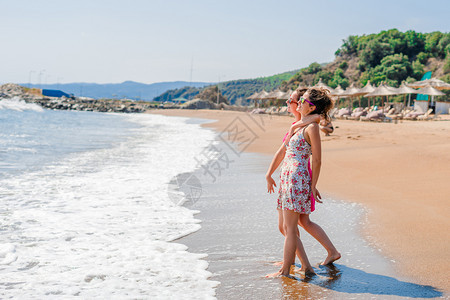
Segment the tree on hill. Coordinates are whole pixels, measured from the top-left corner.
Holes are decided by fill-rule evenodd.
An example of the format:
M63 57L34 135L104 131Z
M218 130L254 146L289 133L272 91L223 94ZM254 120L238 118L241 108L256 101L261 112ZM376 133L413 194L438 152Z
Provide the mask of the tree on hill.
M229 104L227 98L223 96L217 86L211 86L202 90L195 98L201 99L203 100L207 100L213 103L222 103Z
M158 96L153 99L153 101L158 101L162 102L171 101L174 99L180 98L184 98L188 100L192 99L201 92L203 88L191 87L187 86L182 88L169 90Z

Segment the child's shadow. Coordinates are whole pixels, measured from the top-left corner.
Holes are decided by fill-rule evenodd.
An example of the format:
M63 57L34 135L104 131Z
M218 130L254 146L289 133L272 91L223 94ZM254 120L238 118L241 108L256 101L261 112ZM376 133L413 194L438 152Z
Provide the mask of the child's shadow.
M362 294L364 293L376 295L392 295L404 297L419 298L431 298L444 296L442 292L431 286L421 285L397 280L395 278L382 275L368 273L363 271L338 264L326 266L320 266L316 273L320 276L315 276L306 280L300 280L316 285L339 292L355 294Z

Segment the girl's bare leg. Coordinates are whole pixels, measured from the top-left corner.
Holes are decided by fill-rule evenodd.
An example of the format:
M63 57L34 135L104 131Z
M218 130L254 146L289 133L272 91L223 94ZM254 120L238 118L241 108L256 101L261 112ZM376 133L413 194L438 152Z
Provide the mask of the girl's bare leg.
M284 255L281 269L275 273L266 275L266 277L275 277L281 275L289 275L291 267L295 260L295 252L298 255L302 265L301 272L308 274L315 273L308 259L302 243L298 235L299 234L297 225L299 218L299 214L292 211L287 210L285 211L280 211L283 218L283 228L279 230L281 231L282 229L285 234Z
M297 229L297 235L298 233L297 240L297 246L296 253L299 258L301 262L301 267L300 272L305 274L305 275L309 273L310 274L315 273L307 257L307 255L303 245L300 239L299 234L298 228L296 225Z
M317 224L311 221L308 214L300 214L299 220L299 224L310 234L325 248L328 253L327 258L320 265L326 265L331 263L341 258L341 254L337 250L323 229Z
M277 209L278 213L278 226L280 233L284 236L285 236L284 227L283 211L281 209Z
M283 210L278 209L278 217L279 215L278 221L278 225L280 233L284 236L286 236L285 233L284 225ZM299 238L299 233L298 228L296 225L297 231L297 239L298 237L297 245L301 244L301 248L297 247L296 253L297 257L301 260L302 255L303 255L300 251L300 249L303 249L303 246ZM273 264L275 265L279 265L281 266L283 262L281 261L282 262L277 262ZM302 265L302 270L303 268L303 263Z
M326 127L323 127L319 129L321 130L321 131L325 133L326 136L328 136L334 131L330 128Z
M281 270L281 275L288 276L290 273L291 267L295 260L295 253L298 246L299 248L300 258L302 266L305 272L309 270L313 271L312 267L308 260L302 244L297 235L298 231L297 225L299 217L299 214L295 212L287 210L284 210L283 213L285 233L286 233L285 238L284 250L283 263Z
M284 237L285 235L284 226L283 211L281 209L277 209L278 213L278 227L280 232ZM279 266L281 266L283 262L281 261L277 262L275 262L274 265Z

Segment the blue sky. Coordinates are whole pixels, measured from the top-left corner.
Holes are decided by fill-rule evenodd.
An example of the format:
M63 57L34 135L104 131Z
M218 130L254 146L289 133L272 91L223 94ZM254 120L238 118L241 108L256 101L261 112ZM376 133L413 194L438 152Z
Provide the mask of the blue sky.
M224 1L142 0L117 1L113 0L78 0L50 1L0 0L0 36L2 40L0 60L0 83L13 82L28 82L30 78L32 83L80 82L115 83L131 80L146 83L181 80L190 81L192 61L192 81L211 82L258 77L275 74L304 67L315 61L320 63L333 61L336 50L347 36L375 33L394 27L402 31L411 29L421 32L450 31L450 4L448 0L437 1L393 0L363 1L351 0L329 1L261 1L229 0Z

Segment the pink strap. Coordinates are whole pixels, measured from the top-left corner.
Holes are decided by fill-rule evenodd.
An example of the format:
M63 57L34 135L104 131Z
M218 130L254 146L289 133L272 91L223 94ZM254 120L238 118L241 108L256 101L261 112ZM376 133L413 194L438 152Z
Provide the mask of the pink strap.
M283 139L283 143L284 143L289 133L290 132L287 132Z
M289 130L285 135L283 139L283 144L286 139L289 133ZM297 123L295 122L291 123L293 124Z
M312 192L311 193L310 197L311 205L311 211L312 213L315 209L315 199ZM312 179L312 171L310 165L310 161L308 158L308 172L311 179Z

